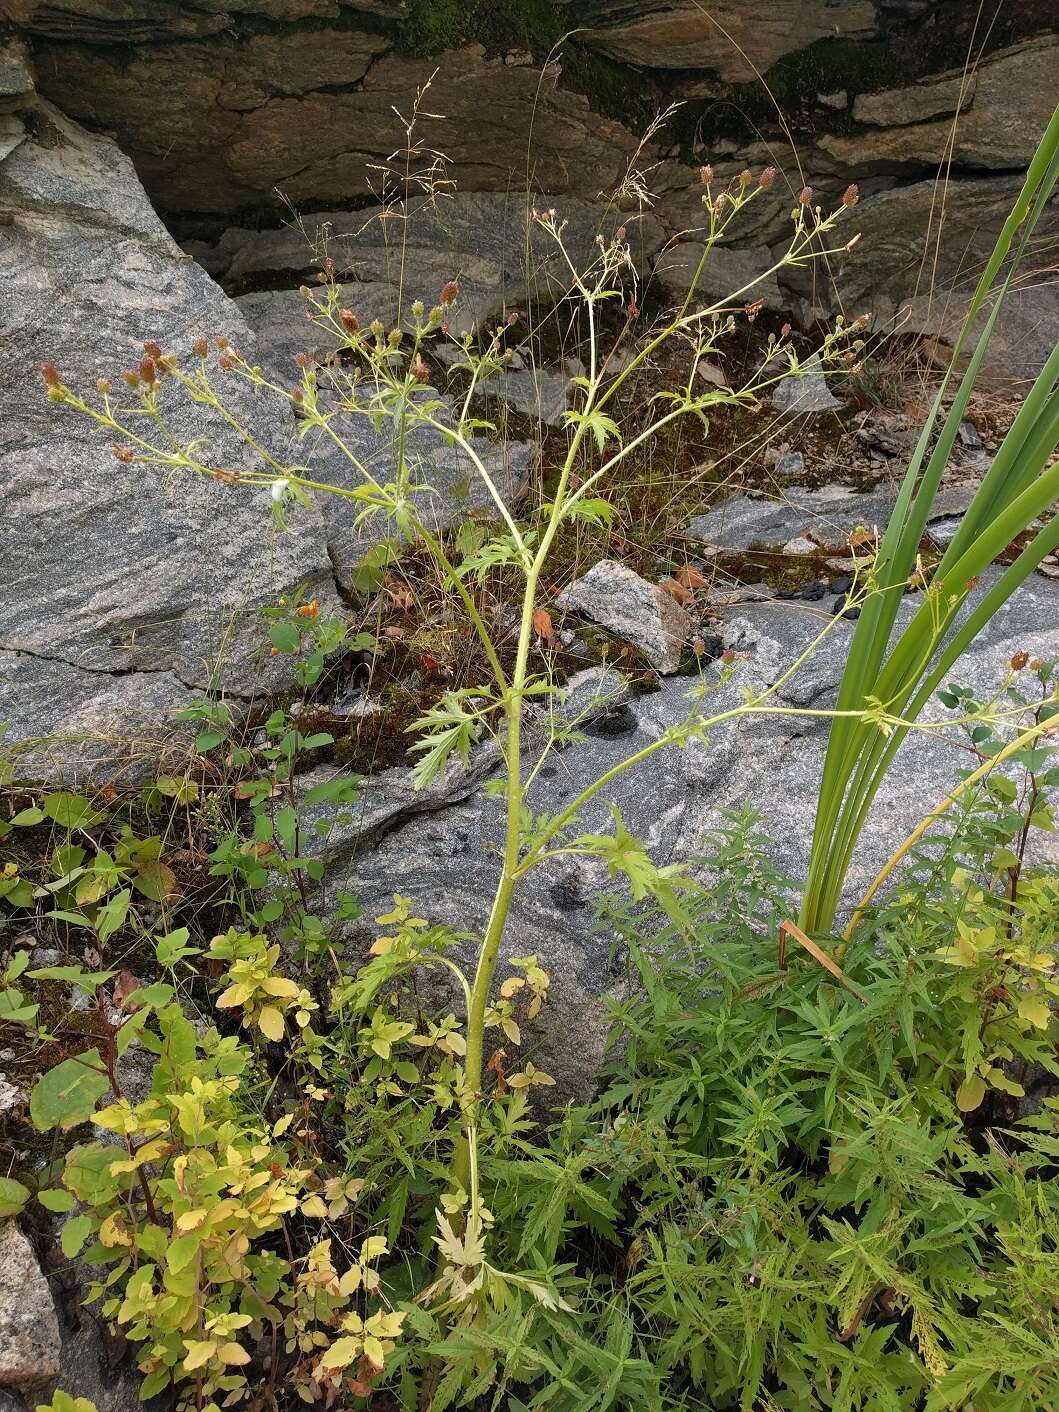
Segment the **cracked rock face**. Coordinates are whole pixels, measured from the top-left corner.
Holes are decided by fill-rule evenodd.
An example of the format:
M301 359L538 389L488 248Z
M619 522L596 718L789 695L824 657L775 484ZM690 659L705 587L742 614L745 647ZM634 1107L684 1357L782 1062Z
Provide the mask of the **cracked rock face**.
M556 598L557 607L589 618L616 636L634 644L660 673L669 674L677 670L683 648L691 628L691 619L681 606L663 589L646 581L626 566L614 561L601 560Z
M782 871L798 883L804 876L814 820L816 787L828 737L824 719L772 716L735 720L711 730L709 744L667 745L644 764L619 775L580 814L583 833L613 831L612 804L618 807L628 830L645 841L656 863L689 862L694 872L726 810L754 807L760 814L768 851ZM499 868L504 825L503 801L486 796L476 779L459 776L419 806L401 807L404 772L389 772L393 786L366 793L347 828L319 846L329 859L328 887L347 888L360 900L365 920L345 929L350 954L357 955L375 936L369 919L390 909L394 890L411 896L420 916L478 934L486 921ZM588 1092L605 1045L605 999L623 993L623 971L610 960L616 937L595 919L599 897L617 885L594 860L557 858L531 871L519 887L502 956L536 953L553 976L550 1004L526 1033L522 1055L558 1078L557 1101ZM626 699L622 732L594 732L583 718L581 739L548 757L529 790L526 805L535 812L556 813L586 785L699 710L692 696L698 682L682 678L663 681L659 691ZM956 732L941 741L912 732L875 803L851 871L847 900L856 900L894 849L955 784L967 757ZM738 703L744 684L773 682L805 649L832 615L834 599L812 604L776 601L739 605L721 613L721 641L740 655L736 677L706 698L706 710L716 714ZM999 613L959 665L958 680L1000 685L1012 654L1024 649L1046 658L1059 655L1059 585L1037 577ZM842 620L781 690L781 704L824 707L835 699L852 627ZM949 714L935 700L922 719L941 721ZM531 733L527 748L534 759L547 736ZM1055 839L1041 835L1048 857L1059 860ZM356 839L360 816L367 845L358 850ZM605 700L596 700L587 713L606 709ZM708 667L705 680L715 681L717 668Z
M0 431L0 469L7 497L0 536L7 580L0 615L0 716L12 719L7 740L17 743L55 730L68 737L62 760L68 776L109 759L140 755L143 735L214 682L237 696L251 696L268 677L262 669L259 606L303 583L327 605L335 600L322 519L310 511L293 518L289 536L270 534L267 492L244 492L204 479L118 463L107 435L44 397L38 364L53 361L71 387L95 399L94 383L104 374L120 387L120 369L138 364L144 337L186 356L199 333L224 334L252 356L252 336L230 302L201 269L175 246L140 188L130 164L110 141L89 135L45 103L24 111L27 133L0 164L0 259L4 328L0 367L5 412ZM247 451L232 433L207 424L202 456L211 466L247 465ZM232 389L231 402L258 435L281 450L293 439L293 426L267 423L248 397ZM182 439L204 434L199 413L180 400L173 417L173 432ZM49 774L57 762L31 753L21 763L27 774Z

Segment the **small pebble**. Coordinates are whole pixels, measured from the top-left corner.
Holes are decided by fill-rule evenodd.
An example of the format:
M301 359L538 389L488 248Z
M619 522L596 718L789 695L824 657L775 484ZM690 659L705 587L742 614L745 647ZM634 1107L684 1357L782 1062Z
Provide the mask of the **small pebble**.
M809 584L802 592L802 598L809 601L818 601L827 595L827 586L822 582L817 581Z
M841 594L846 594L852 586L853 580L851 575L845 574L838 576L831 580L829 587L832 593Z

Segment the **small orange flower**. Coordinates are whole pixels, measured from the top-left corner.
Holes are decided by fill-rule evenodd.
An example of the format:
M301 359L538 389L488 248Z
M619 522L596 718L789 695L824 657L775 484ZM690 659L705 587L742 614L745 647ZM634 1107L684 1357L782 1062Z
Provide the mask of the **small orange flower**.
M318 601L314 598L311 602L299 606L297 610L298 615L305 618L315 618L318 614Z

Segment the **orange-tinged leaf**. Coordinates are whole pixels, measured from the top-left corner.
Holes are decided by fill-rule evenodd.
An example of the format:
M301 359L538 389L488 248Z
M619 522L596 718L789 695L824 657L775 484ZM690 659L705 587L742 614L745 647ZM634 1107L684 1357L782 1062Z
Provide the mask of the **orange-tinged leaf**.
M539 608L534 611L532 621L533 630L537 637L545 641L549 646L553 646L555 641L555 634L551 614L545 609Z
M660 580L659 587L678 603L684 605L691 603L694 595L685 587L674 579L670 578Z

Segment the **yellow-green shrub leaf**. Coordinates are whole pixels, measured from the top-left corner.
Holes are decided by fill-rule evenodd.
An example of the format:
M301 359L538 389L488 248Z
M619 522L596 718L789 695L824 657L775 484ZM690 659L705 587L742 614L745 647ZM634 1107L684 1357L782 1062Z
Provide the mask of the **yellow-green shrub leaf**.
M984 1099L986 1088L985 1080L980 1076L976 1074L962 1083L956 1092L956 1102L961 1111L969 1112L978 1108Z
M65 1060L42 1075L32 1091L30 1099L30 1114L35 1127L42 1132L57 1127L65 1131L87 1120L93 1112L97 1102L110 1088L98 1049L91 1049L81 1055Z
M63 1224L60 1238L60 1242L63 1253L70 1259L79 1253L93 1228L93 1222L90 1216L84 1215L72 1217Z
M283 1018L281 1012L273 1006L264 1006L260 1012L258 1019L259 1027L269 1040L277 1042L282 1039L285 1031Z
M0 1217L16 1215L23 1208L30 1196L30 1190L20 1182L12 1178L6 1177L0 1177Z

